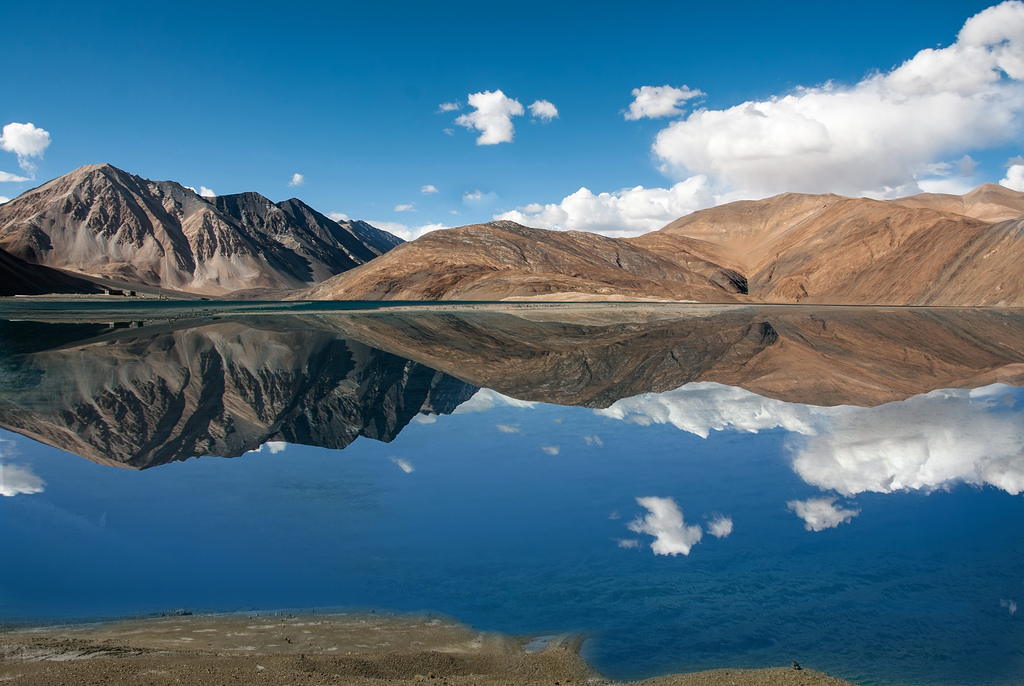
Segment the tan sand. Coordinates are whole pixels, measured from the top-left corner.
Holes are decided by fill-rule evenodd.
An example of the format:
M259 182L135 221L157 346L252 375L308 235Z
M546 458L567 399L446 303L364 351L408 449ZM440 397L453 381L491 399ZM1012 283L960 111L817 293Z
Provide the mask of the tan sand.
M329 684L432 684L456 686L503 684L611 684L576 655L584 636L572 635L556 637L539 646L537 641L477 631L444 618L423 616L280 614L276 615L217 615L164 617L82 625L7 630L0 632L0 681L17 685L56 684L291 684L298 686ZM782 667L757 670L724 670L660 677L641 682L648 686L748 685L756 686L820 685L839 686L851 684L812 670Z

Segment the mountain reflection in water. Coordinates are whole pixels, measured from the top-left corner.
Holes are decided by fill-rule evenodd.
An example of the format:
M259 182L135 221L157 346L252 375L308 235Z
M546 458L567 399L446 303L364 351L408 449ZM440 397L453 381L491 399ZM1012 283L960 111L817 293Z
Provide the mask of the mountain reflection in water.
M623 678L679 670L803 663L864 683L1012 684L1024 673L1024 541L1019 534L1024 506L1024 364L1024 316L1007 311L744 308L658 308L420 312L327 312L144 323L141 328L17 321L0 325L0 426L16 433L0 435L0 495L0 518L6 558L0 574L0 618L61 618L146 612L184 606L197 610L291 607L360 606L444 611L477 627L514 633L592 631L584 655L609 676ZM112 470L64 455L22 436L92 459L147 471ZM243 459L170 464L197 455L239 456Z

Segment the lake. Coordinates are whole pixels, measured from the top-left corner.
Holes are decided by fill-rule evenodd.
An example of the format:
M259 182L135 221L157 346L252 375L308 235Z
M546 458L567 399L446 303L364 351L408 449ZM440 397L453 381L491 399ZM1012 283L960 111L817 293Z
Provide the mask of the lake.
M583 656L607 677L620 679L702 669L802 664L863 684L1012 684L1024 671L1024 429L1024 313L1011 310L620 305L415 307L275 306L41 307L17 302L0 313L0 530L5 550L0 576L0 620L33 622L137 615L185 608L194 612L333 608L442 613L481 629L526 635L584 631Z

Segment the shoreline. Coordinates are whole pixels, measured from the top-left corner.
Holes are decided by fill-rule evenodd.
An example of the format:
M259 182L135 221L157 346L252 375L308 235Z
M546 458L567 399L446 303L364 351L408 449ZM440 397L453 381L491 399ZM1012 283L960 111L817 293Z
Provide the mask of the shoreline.
M600 675L577 654L585 638L582 634L518 637L476 630L443 616L351 613L283 613L188 614L86 623L0 628L0 680L17 684L92 683L139 681L151 684L263 683L318 684L447 684L453 686L476 684L595 684L632 683L648 686L713 686L729 684L740 686L855 686L812 669L796 669L791 666L760 669L726 669L660 676L636 682L613 682Z

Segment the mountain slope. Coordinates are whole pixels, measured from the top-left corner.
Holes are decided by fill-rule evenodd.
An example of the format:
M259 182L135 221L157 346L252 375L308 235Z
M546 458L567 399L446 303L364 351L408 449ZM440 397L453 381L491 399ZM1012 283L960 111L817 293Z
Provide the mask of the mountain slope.
M497 300L513 298L570 298L593 295L602 299L656 299L740 302L746 285L740 276L707 260L680 251L668 258L620 241L591 233L546 231L506 221L497 221L433 232L400 247L371 263L326 281L300 296L312 299L421 300Z
M785 194L763 200L732 203L687 215L656 232L628 240L634 245L668 257L702 246L704 258L715 259L747 277L750 298L761 302L780 303L994 306L1024 305L1024 282L1017 267L1024 255L1024 194L987 184L962 197L930 195L887 201L826 195Z
M28 192L0 207L0 247L24 261L98 277L201 294L220 295L243 289L300 289L364 262L389 249L394 242L361 226L344 227L294 200L284 210L255 193L210 201L175 182L146 180L106 164L83 167Z

